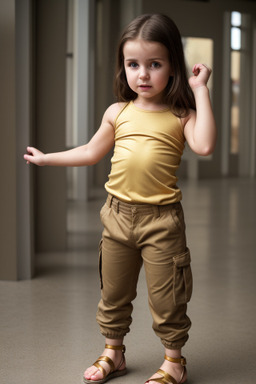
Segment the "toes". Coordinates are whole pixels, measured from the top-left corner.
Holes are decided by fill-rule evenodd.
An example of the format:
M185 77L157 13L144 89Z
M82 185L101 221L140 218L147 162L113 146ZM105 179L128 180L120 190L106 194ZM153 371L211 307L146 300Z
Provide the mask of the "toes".
M91 376L91 380L95 381L98 380L102 379L102 375L98 370L96 373Z
M97 380L103 378L99 376L101 376L101 372L96 368L95 367L91 367L87 369L84 373L84 377L88 380Z

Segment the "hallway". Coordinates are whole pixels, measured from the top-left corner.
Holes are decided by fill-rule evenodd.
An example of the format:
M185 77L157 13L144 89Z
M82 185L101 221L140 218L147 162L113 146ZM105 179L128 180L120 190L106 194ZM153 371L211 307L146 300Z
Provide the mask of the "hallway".
M220 179L216 180L184 181L179 184L183 192L183 205L186 219L188 244L191 251L194 280L194 290L188 313L192 320L192 325L189 342L183 351L188 363L189 384L254 384L256 375L256 331L255 326L256 304L255 296L256 288L256 260L255 256L256 236L256 181L248 179ZM99 219L99 211L103 201L96 200L82 205L70 203L68 218L68 236L69 250L65 253L43 254L37 255L37 277L30 281L10 282L0 281L0 358L1 384L75 384L82 383L83 370L97 359L102 352L104 340L99 333L95 318L95 313L100 295L97 265L97 248L102 228ZM163 359L163 347L151 330L151 318L148 308L144 274L142 269L138 289L138 296L134 303L133 323L131 333L127 335L125 342L127 349L126 356L129 372L127 376L113 380L114 384L141 384L159 368Z

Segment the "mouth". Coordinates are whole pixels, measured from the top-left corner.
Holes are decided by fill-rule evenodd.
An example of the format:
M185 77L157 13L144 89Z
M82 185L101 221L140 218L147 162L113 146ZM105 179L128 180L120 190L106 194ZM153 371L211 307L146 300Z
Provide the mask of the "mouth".
M139 88L143 90L147 90L151 88L151 86L146 84L143 84L139 85Z

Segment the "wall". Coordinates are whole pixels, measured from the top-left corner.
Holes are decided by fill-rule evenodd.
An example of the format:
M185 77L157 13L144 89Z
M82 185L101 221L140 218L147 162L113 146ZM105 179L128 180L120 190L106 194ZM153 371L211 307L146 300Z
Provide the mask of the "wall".
M1 2L0 23L0 44L2 52L1 55L1 63L0 80L2 93L5 97L1 97L0 110L1 119L0 142L1 181L0 196L1 209L0 216L1 223L0 258L0 270L1 278L10 279L17 279L17 264L16 251L17 247L16 224L16 153L15 132L16 128L15 111L15 4L14 0L10 1L6 0Z
M35 87L36 91L35 122L35 139L34 144L43 151L48 152L57 152L65 149L65 124L66 106L65 101L66 95L65 91L66 77L66 37L67 5L65 0L37 0L35 12ZM35 239L37 252L57 251L66 250L66 202L67 198L66 183L66 168L47 167L45 168L35 168L35 199L36 203L35 214Z
M33 245L32 212L31 174L23 159L24 148L28 144L31 130L31 78L30 74L31 52L30 30L31 26L31 4L29 0L22 0L16 4L14 0L3 0L0 4L0 44L1 48L0 65L0 79L2 96L0 102L0 113L1 119L0 142L1 183L0 194L0 279L11 280L32 278L34 270Z

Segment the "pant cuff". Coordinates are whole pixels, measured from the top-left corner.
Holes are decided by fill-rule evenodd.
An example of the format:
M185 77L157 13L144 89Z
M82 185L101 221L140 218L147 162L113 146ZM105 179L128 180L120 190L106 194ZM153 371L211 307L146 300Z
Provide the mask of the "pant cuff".
M106 338L113 339L121 339L125 337L127 333L122 332L118 332L108 331L101 330L101 334Z
M174 350L178 350L183 348L186 343L187 339L188 341L188 336L183 339L176 342L172 342L165 340L161 340L162 343L166 349Z

